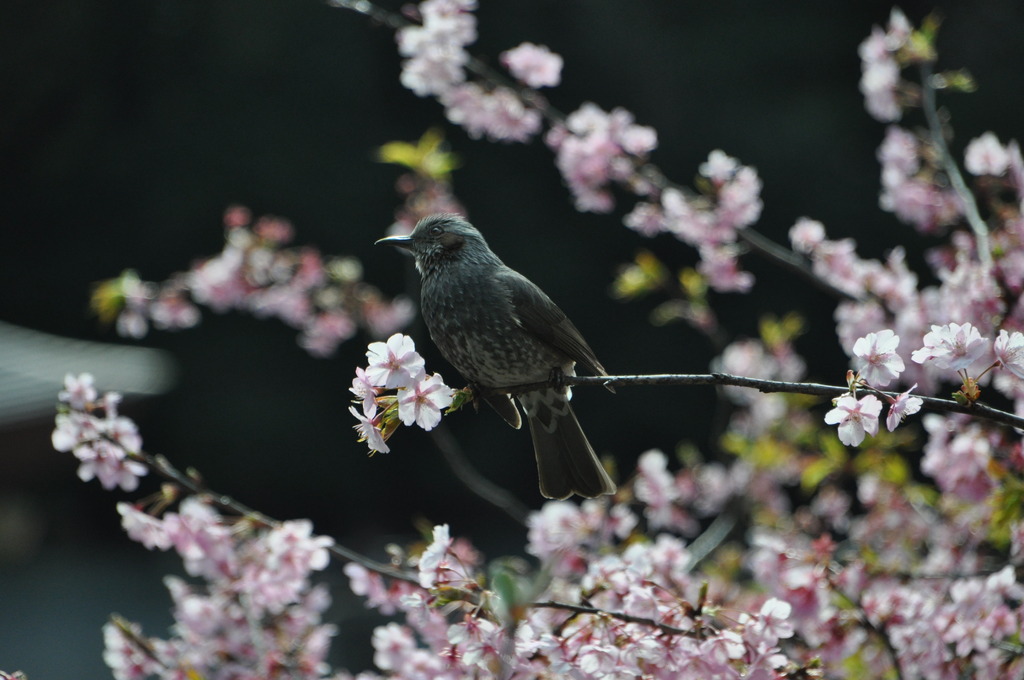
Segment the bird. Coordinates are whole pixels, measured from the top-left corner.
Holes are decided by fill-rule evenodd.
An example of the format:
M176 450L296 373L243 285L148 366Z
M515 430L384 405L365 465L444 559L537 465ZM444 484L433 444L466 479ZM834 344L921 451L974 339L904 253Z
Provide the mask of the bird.
M375 242L411 251L421 280L421 313L432 340L444 358L470 383L474 393L488 403L511 427L519 429L523 421L510 393L502 393L499 388L546 382L548 387L515 395L525 413L535 453L541 495L553 499L566 499L574 493L586 499L615 493L616 488L587 439L570 404L571 391L559 382L565 376L574 376L576 365L597 376L609 375L581 334L560 308L534 283L508 266L491 250L481 233L460 215L440 212L420 219L410 234L385 237Z

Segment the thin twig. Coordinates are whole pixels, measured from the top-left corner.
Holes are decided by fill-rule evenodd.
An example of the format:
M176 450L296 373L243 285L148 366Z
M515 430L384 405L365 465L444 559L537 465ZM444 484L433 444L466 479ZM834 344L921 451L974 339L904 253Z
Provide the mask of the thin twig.
M934 78L931 62L923 61L920 66L922 93L922 109L928 125L932 141L939 153L941 162L953 188L963 205L965 216L976 238L978 255L982 264L988 269L992 266L988 227L981 216L973 194L967 186L958 166L947 145L942 124L939 118L935 94Z
M518 523L525 526L530 510L508 490L495 484L479 473L466 457L459 444L443 423L431 431L432 439L454 473L469 490L501 510Z
M876 624L871 620L859 599L851 596L839 588L830 579L829 584L835 593L855 607L858 618L868 630L876 635L882 642L890 657L897 680L903 680L904 676L900 663L900 657L889 635L886 624L882 622Z
M806 279L823 291L840 300L853 301L861 301L858 297L834 285L825 279L815 274L804 259L791 250L773 241L762 234L750 228L745 228L737 231L737 239L744 243L764 258L772 261L781 267Z
M629 623L635 623L656 628L668 634L695 637L699 636L696 631L683 629L648 618L636 616L620 612L613 612L597 608L554 601L535 602L528 606L535 608L545 608L562 610L578 614L585 614L603 617L609 617Z
M844 386L759 379L720 373L705 374L674 374L595 376L565 376L560 381L567 386L595 386L668 385L684 386L695 385L722 385L743 387L757 390L764 393L792 393L831 397L836 397L849 392L849 387ZM977 402L969 406L962 405L955 401L920 395L924 407L934 411L961 414L984 419L1024 430L1024 418ZM551 382L534 383L495 388L492 392L517 394L550 388ZM901 393L875 390L879 394L896 399Z
M225 494L220 494L211 490L192 476L184 473L177 469L163 455L155 455L144 452L136 452L131 454L133 458L142 462L159 475L193 493L207 498L215 505L268 527L279 527L282 522L252 508ZM367 569L385 576L413 583L419 582L415 574L397 568L391 565L375 561L368 557L336 543L327 548L332 554L345 560L359 564Z

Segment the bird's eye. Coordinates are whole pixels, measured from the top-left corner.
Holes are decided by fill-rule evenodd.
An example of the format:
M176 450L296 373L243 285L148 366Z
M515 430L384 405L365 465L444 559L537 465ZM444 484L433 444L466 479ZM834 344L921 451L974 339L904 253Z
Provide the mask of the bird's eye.
M444 233L444 229L439 226L435 226L430 229L429 233L433 236L438 236Z

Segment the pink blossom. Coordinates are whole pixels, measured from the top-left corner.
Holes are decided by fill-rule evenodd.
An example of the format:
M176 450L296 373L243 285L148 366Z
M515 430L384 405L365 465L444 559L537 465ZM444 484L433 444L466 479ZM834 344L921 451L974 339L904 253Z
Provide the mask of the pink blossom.
M378 393L378 387L373 384L366 372L362 367L356 367L356 376L353 380L350 390L361 402L364 414L374 414L376 406L376 397Z
M190 328L199 323L201 316L199 310L186 296L180 285L175 283L161 288L157 298L149 305L149 314L155 328L162 330L176 330Z
M923 424L929 435L929 440L924 449L925 455L921 463L921 470L935 479L938 486L943 492L949 493L969 502L978 502L984 500L995 485L989 470L993 452L990 440L981 428L975 424L962 428L947 418L931 413L923 419Z
M547 47L525 42L516 47L501 54L500 58L501 62L514 77L531 87L555 86L559 84L563 61L561 56L550 51Z
M111 670L115 680L143 680L159 674L163 671L163 667L158 660L153 658L137 645L132 638L114 623L109 622L103 625L104 647L103 660ZM132 635L141 636L142 629L138 624L132 623L129 628Z
M718 203L715 213L717 219L725 226L719 228L738 229L751 225L757 221L763 208L763 203L760 198L762 184L754 168L747 166L740 166L731 177L720 186L718 193Z
M699 251L701 256L701 261L698 266L698 271L704 275L712 289L719 292L748 292L754 285L754 275L741 269L738 259L740 249L734 245L713 247L701 247Z
M894 431L899 424L908 416L919 412L923 404L923 400L915 396L910 396L910 393L917 387L917 383L908 390L898 395L895 399L891 399L889 410L886 420L886 426L890 432Z
M273 614L279 614L288 606L298 601L306 587L310 572L324 569L329 561L328 547L334 544L332 538L312 535L312 523L308 520L294 520L285 522L253 538L246 547L245 556L235 588L247 594L253 604Z
M445 384L440 374L433 374L422 379L414 385L400 389L398 397L399 416L403 423L408 426L414 423L425 430L431 430L440 422L442 415L442 410L450 406L453 400L454 390Z
M607 113L592 103L586 103L566 118L565 125L552 127L545 138L546 144L557 152L556 164L573 194L578 209L582 211L609 212L614 205L607 186L614 181L625 181L635 173L632 157L642 158L657 146L657 136L652 128L636 125L632 114L620 108Z
M898 173L903 176L912 176L917 173L920 168L921 158L919 152L920 143L918 137L911 132L897 125L891 125L886 128L885 138L877 151L876 156L883 168L887 168Z
M623 224L643 236L650 237L667 230L665 216L660 207L656 204L644 202L638 202L630 212L623 219Z
M470 57L463 48L476 40L476 18L469 12L476 7L475 2L450 2L442 0L428 0L418 5L422 24L403 27L395 33L401 55L410 57L404 62L400 79L402 84L420 96L442 95L451 87L465 80L464 67Z
M365 301L360 311L367 327L372 336L377 337L389 336L398 330L406 326L415 316L415 305L407 296L399 295L390 301L386 301L377 299ZM452 212L452 208L445 211Z
M241 305L248 290L243 271L245 257L243 248L229 242L220 254L194 266L187 276L186 281L194 300L210 307L217 312L223 312Z
M350 315L342 310L332 310L320 313L308 320L298 340L298 345L316 357L326 357L332 354L340 343L354 335L356 331L356 327Z
M450 121L465 128L471 138L487 137L490 141L505 141L526 142L541 129L542 117L535 108L528 108L514 91L505 87L498 87L488 91L474 83L466 83L451 87L440 98L446 109L446 115Z
M370 344L366 353L369 364L366 370L366 375L373 385L390 389L411 386L423 378L425 373L425 360L416 352L414 341L408 336L396 333L385 342L375 342Z
M178 513L167 513L164 517L164 524L168 537L183 560L186 570L189 574L215 580L236 574L237 558L230 528L223 523L219 514L205 502L190 496L181 502Z
M897 379L905 367L903 360L896 352L899 342L899 338L890 328L874 333L870 333L854 342L853 354L867 363L859 372L860 376L870 385L880 387L888 385L892 380Z
M1019 378L1024 379L1024 334L1018 331L1009 334L1005 329L1001 329L994 343L994 351L996 358L1000 365Z
M148 549L167 550L172 544L161 520L140 510L132 504L122 502L117 504L117 511L122 517L122 526L130 538L142 544Z
M972 174L978 176L987 175L1000 176L1005 173L1010 163L1010 156L1006 148L1000 144L997 137L991 132L987 132L979 137L972 140L968 145L965 151L965 169Z
M448 577L443 573L449 570L448 551L452 544L449 532L449 525L436 525L433 529L432 541L423 552L419 559L419 583L424 588L433 588L440 584L448 582Z
M720 185L733 178L735 174L741 166L737 160L725 154L722 150L717 149L710 152L708 160L700 165L698 170L701 175Z
M58 399L62 402L68 404L72 409L83 410L89 404L97 399L98 394L94 386L94 377L88 373L83 373L77 376L67 373L64 380L64 389L58 393Z
M805 254L810 254L825 241L825 230L822 223L805 217L798 220L789 231L789 237L794 249Z
M867 434L876 435L878 430L878 417L882 408L882 403L874 395L866 395L859 400L848 393L835 400L835 407L826 414L825 423L831 425L838 424L838 434L841 442L849 446L857 446L862 442Z
M912 353L912 360L921 364L928 362L940 369L957 370L966 369L987 351L987 338L983 338L978 330L969 323L960 324L952 323L941 326L931 325L931 331L924 336L924 346Z
M674 478L667 470L667 458L660 450L650 450L641 455L637 465L638 477L634 488L637 498L647 506L644 511L652 529L658 529L672 525L673 505L678 496Z
M375 403L370 405L370 408L361 413L353 407L349 407L349 412L357 419L358 424L354 426L359 436L359 441L366 441L371 452L389 453L390 449L386 443L384 437L375 420L376 410ZM364 401L364 408L367 406Z
M891 13L889 22L886 32L877 26L873 28L871 35L861 43L858 51L862 61L862 75L859 88L865 97L865 105L869 113L877 120L884 122L898 120L903 116L898 94L900 83L900 67L894 55L909 39L911 28L905 16L900 10L894 8Z

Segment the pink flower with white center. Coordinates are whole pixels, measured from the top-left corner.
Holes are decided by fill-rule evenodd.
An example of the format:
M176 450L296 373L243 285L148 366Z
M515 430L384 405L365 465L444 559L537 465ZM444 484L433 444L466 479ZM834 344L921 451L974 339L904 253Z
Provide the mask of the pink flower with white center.
M561 56L552 52L545 46L539 46L528 42L524 42L515 48L502 53L500 57L501 62L513 76L527 85L534 88L549 86L555 86L559 84L563 60Z
M440 422L442 415L442 410L450 406L453 400L454 390L445 384L440 374L433 374L411 386L399 390L398 397L398 407L399 417L406 426L416 424L424 430L431 430Z
M370 404L370 408L362 413L356 410L355 407L349 407L349 411L359 422L354 427L357 431L360 441L366 441L371 452L389 453L390 449L386 443L383 434L379 428L375 418L376 414L376 403Z
M143 512L134 505L120 501L117 505L117 511L122 517L122 527L131 539L142 544L148 549L167 550L172 544L161 520L147 513Z
M895 352L901 339L891 330L887 329L874 333L869 333L855 342L853 348L854 355L864 360L866 364L859 372L861 377L870 385L877 387L885 386L898 377L905 368L904 360Z
M1019 378L1024 379L1024 334L1017 331L1009 334L1005 329L1001 329L997 338L994 342L994 350L996 358L1000 365Z
M866 434L877 435L879 422L878 417L882 408L882 403L873 395L866 395L859 400L848 393L835 400L835 407L826 414L825 419L826 424L834 425L838 424L838 433L840 441L844 444L850 446L858 446L865 438Z
M374 414L376 406L376 397L378 393L378 388L371 381L362 367L356 367L356 376L353 380L350 390L361 402L364 414Z
M923 400L915 396L910 396L911 391L916 388L916 382L911 388L900 394L894 399L890 398L890 405L888 414L886 418L886 423L887 429L891 432L910 415L919 412L923 404Z
M388 389L411 386L423 378L425 373L425 360L416 352L414 341L407 335L396 333L385 342L375 342L370 344L366 353L369 364L366 370L367 377L376 386L384 387Z
M69 405L73 410L84 410L86 405L96 400L98 395L94 385L94 377L86 372L77 376L67 373L64 380L64 389L57 395L60 401Z
M1007 150L992 132L987 132L979 137L972 140L968 145L965 151L965 161L964 166L967 171L976 176L988 175L993 176L1002 176L1008 168L1010 163L1010 156Z
M988 348L988 339L981 336L980 332L969 323L959 324L951 323L942 326L932 325L931 331L923 337L924 346L911 354L914 362L922 364L928 362L940 369L957 370L965 369L985 354Z

